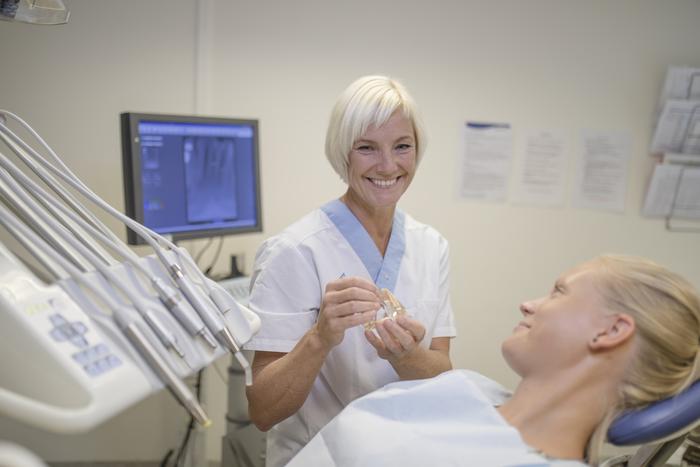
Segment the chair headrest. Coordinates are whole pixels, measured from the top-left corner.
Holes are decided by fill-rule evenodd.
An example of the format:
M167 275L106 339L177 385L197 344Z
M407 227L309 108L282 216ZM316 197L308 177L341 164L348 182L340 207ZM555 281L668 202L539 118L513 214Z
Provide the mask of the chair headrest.
M616 418L608 430L608 440L613 444L621 446L642 444L660 440L690 430L700 422L700 380L694 383L676 396L656 402L644 408L625 412Z

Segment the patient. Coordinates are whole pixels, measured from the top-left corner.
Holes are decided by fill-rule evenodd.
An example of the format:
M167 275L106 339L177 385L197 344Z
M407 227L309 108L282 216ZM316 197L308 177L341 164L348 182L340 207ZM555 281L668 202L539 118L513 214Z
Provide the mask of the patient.
M595 465L610 422L621 411L642 406L675 394L696 379L696 359L700 338L700 300L690 284L678 275L644 259L615 256L601 256L582 264L560 276L547 296L521 304L522 320L502 345L502 353L510 367L522 378L512 396L492 380L465 370L453 370L428 380L396 382L356 400L322 429L289 465L293 466L518 465Z

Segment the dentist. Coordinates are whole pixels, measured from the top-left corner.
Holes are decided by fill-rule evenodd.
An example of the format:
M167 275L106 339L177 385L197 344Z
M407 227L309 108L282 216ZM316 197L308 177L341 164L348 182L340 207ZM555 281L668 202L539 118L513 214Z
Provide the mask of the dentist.
M437 231L397 209L397 203L410 184L425 148L425 135L413 100L401 83L383 76L366 76L355 81L339 96L331 115L326 137L326 154L330 164L348 186L343 196L322 206L263 243L257 254L249 305L262 319L262 329L245 348L255 350L253 386L247 389L251 420L262 430L267 431L267 467L284 465L348 403L392 381L432 377L452 368L449 356L450 339L456 335L448 288L448 243ZM374 332L361 326L373 320L381 304L380 291L388 288L405 306L408 315L378 322Z

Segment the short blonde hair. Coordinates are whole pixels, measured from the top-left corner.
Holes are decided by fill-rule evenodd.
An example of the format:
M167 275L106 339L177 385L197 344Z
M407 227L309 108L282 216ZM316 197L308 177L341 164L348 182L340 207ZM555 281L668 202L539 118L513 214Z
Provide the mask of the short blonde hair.
M353 82L341 93L336 102L331 114L326 135L325 148L326 156L333 168L343 181L347 183L349 154L354 143L372 126L378 127L385 123L398 109L412 122L416 144L416 165L420 162L426 146L426 139L423 125L413 99L401 83L388 77L375 75L362 77Z
M597 460L597 452L611 421L622 411L642 407L656 401L673 396L689 385L698 377L696 370L698 353L700 346L700 299L692 285L680 276L648 260L628 256L604 255L593 259L590 263L599 266L598 286L607 308L614 312L625 313L633 317L635 324L635 354L626 369L620 386L617 406L613 408L592 438L599 441L589 444L588 460L594 464Z

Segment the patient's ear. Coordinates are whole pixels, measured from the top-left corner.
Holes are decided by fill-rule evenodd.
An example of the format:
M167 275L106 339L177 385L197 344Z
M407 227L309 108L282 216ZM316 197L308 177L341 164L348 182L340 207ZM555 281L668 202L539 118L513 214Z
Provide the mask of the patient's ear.
M599 330L598 334L588 343L591 350L602 350L614 348L625 343L634 335L635 329L635 321L630 315L623 313L620 313L608 316L607 324L604 328Z

